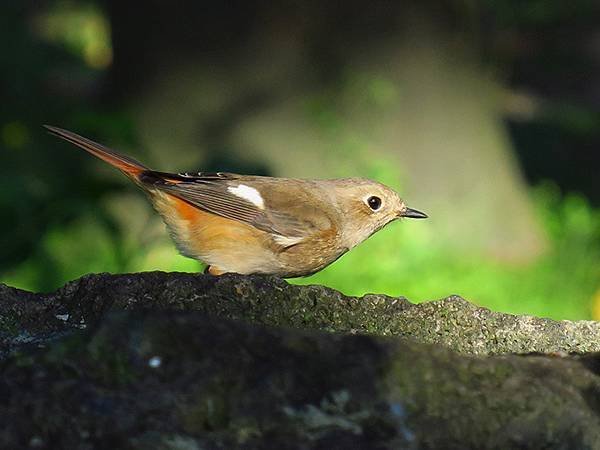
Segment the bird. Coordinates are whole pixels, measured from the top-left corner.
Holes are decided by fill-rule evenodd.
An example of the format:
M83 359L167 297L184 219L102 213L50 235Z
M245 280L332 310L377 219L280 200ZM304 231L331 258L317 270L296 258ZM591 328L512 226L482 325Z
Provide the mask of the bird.
M185 256L199 260L207 265L206 272L212 275L221 275L227 273L272 275L284 278L304 277L320 271L391 222L403 218L427 219L426 213L407 207L398 193L381 183L364 178L318 179L287 178L247 175L224 172L170 173L153 170L132 158L70 131L49 125L43 125L49 132L77 146L121 171L147 194L156 211L160 214L179 252Z

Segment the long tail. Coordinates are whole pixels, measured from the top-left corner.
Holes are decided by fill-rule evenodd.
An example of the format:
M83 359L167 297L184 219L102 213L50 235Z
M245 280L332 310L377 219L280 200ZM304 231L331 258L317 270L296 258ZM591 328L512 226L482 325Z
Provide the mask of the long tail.
M51 133L85 150L91 154L101 159L120 170L130 177L135 178L142 172L150 170L147 167L134 159L120 154L113 150L70 131L47 125L43 125Z

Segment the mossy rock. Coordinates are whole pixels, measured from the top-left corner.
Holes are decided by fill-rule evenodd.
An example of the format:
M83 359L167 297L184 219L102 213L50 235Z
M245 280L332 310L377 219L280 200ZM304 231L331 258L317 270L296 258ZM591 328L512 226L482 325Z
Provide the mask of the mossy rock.
M0 448L70 448L209 449L462 448L600 448L600 356L589 352L599 345L597 325L590 322L561 322L489 312L456 297L415 306L405 299L371 295L356 299L320 286L292 286L277 278L147 273L130 275L89 275L51 294L34 294L5 287L0 287L0 323L4 357L0 387Z

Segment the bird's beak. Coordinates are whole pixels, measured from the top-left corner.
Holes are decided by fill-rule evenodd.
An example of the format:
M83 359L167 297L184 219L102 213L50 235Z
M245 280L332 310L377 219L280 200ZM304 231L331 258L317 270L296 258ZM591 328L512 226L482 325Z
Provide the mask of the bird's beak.
M411 208L406 207L400 212L399 217L403 217L421 219L428 218L427 214Z

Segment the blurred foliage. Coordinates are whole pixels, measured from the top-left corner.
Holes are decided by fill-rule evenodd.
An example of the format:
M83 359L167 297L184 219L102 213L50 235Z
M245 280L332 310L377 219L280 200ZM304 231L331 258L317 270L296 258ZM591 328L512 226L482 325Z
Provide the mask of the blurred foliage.
M48 123L79 130L90 136L107 136L118 145L136 145L132 123L126 111L112 109L96 99L106 73L105 68L88 59L99 47L101 52L111 52L106 17L101 14L94 2L57 1L34 4L10 0L1 4L0 25L1 34L11 43L3 47L3 56L0 60L0 92L4 107L0 109L0 181L0 208L4 217L0 224L0 274L10 270L34 255L45 263L44 249L56 229L66 229L91 211L104 195L116 189L123 189L123 185L112 183L94 173L97 166L47 134L40 125ZM61 270L47 265L38 275L48 280L38 286L54 285Z
M0 32L7 42L0 64L0 90L5 108L0 111L0 180L0 207L4 214L0 226L0 281L25 289L48 291L89 272L128 272L146 270L201 271L200 263L180 256L143 197L111 170L51 137L44 136L40 125L47 122L74 130L102 142L140 149L133 120L122 105L114 108L101 101L113 55L109 21L94 1L45 1L34 7L18 1L3 2L0 18ZM478 254L458 254L438 239L427 221L407 221L391 224L322 272L293 283L321 283L355 296L371 292L404 295L414 301L436 299L453 292L496 310L565 319L600 318L600 210L593 208L583 196L562 193L551 184L544 184L532 191L538 214L550 238L551 250L533 265L517 266L488 259ZM578 181L592 193L592 178L555 168L568 164L578 146L582 153L597 151L600 122L597 107L559 96L559 100L545 101L536 120L511 124L519 147L527 149L519 157L535 180L546 178L554 169L553 179L570 176L569 186ZM333 92L334 99L307 95L304 99L307 115L332 142L331 152L340 152L340 174L349 160L360 161L366 175L403 191L397 182L403 175L385 159L369 154L370 144L361 133L351 129L328 106L341 96ZM575 5L559 2L503 0L483 3L494 14L497 28L550 27L573 14L590 23L596 6L589 0L578 0ZM500 32L498 47L512 58L522 52L521 74L563 74L570 80L574 72L585 74L589 64L568 46L542 46L535 54L527 53L528 46L509 45L520 40ZM367 79L357 70L344 75L347 85L364 96L355 97L359 103L394 104L402 97L395 84L382 77ZM570 81L547 85L579 85ZM214 153L222 157L221 148L213 146ZM223 161L218 159L215 169L222 169ZM552 36L562 43L561 33Z
M95 3L91 2L80 3L71 1L63 1L55 4L51 10L43 11L34 18L33 23L35 32L49 42L55 43L63 46L73 54L83 59L87 65L95 69L105 69L112 63L112 52L110 36L110 26L106 18Z

